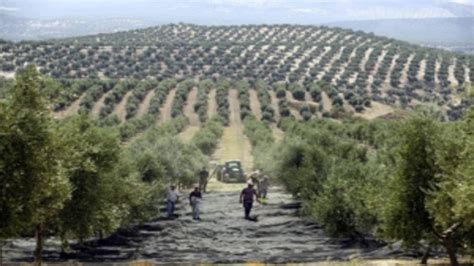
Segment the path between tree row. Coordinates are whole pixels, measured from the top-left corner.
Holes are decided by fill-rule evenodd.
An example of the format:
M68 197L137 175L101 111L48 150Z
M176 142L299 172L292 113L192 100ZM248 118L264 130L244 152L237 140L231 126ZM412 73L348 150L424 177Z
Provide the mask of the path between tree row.
M298 215L300 203L279 188L272 188L266 205L254 204L253 214L258 216L259 222L253 222L243 219L243 207L238 203L240 190L245 184L224 184L212 179L209 185L210 193L205 194L201 207L201 221L192 221L190 208L186 199L187 192L183 192L182 201L177 210L178 218L170 221L164 217L164 210L152 221L120 230L105 239L87 241L84 247L72 246L74 253L61 258L59 241L50 239L45 243L45 261L63 261L67 260L97 262L111 262L137 260L148 260L162 264L171 263L177 264L186 263L235 263L254 262L277 263L314 262L332 260L345 260L363 257L368 258L401 257L399 250L373 244L368 247L361 248L357 243L348 239L337 239L329 237L322 228L313 222ZM34 239L18 239L4 246L4 260L9 261L31 261L34 247Z
M244 133L244 127L240 115L240 109L237 90L231 89L228 94L229 108L230 113L229 118L229 126L224 128L224 131L215 154L211 157L218 162L223 162L227 160L233 160L237 159L241 161L245 172L249 172L253 170L253 157L251 152L252 148L248 139Z

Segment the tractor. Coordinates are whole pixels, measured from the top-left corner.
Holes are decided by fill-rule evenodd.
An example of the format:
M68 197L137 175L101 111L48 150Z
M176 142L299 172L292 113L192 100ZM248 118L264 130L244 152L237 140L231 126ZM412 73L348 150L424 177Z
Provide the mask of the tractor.
M227 183L233 183L246 182L246 177L242 168L241 163L239 160L229 160L231 161L227 161L222 165L218 165L216 169L217 179L219 181Z

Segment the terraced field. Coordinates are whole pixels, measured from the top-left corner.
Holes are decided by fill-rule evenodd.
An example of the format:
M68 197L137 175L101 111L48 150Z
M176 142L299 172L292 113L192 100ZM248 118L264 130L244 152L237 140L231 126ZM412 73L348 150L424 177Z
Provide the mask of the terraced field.
M326 117L340 119L353 115L369 119L385 116L399 109L413 109L420 105L431 106L445 114L447 119L457 120L471 103L472 87L471 83L474 79L474 57L435 49L429 49L390 39L344 29L310 26L269 25L255 26L201 26L178 24L117 33L41 42L12 43L0 41L0 75L8 79L27 63L34 63L42 73L55 79L64 89L60 95L51 95L57 117L62 118L77 113L87 113L114 123L147 126L148 121L165 122L183 114L190 122L180 136L188 142L203 122L214 116L219 116L234 125L228 101L222 100L229 96L229 88L243 81L248 82L248 98L230 99L240 106L241 118L251 113L259 119L269 123L277 139L281 139L282 133L276 125L281 117L290 116L300 120Z

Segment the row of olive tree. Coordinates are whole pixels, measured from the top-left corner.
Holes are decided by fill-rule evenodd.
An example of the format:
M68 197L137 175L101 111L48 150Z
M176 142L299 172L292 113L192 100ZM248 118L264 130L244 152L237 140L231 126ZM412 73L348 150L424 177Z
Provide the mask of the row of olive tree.
M181 119L151 129L125 146L121 145L119 131L114 127L99 124L87 116L75 116L59 121L54 120L40 88L41 79L33 66L28 66L24 72L18 74L17 79L5 100L0 102L0 211L2 215L0 222L0 239L34 234L36 238L35 261L40 263L42 256L44 237L53 235L60 236L65 245L68 239L76 239L81 243L87 238L98 234L105 237L119 227L145 220L156 214L156 207L162 198L164 185L172 183L187 186L195 182L195 172L205 164L206 157L193 146L181 143L175 136L182 128L185 120Z
M427 260L430 248L434 246L444 246L453 266L457 264L456 253L472 250L474 242L472 238L474 232L472 194L474 184L472 180L474 160L471 150L474 142L474 110L471 109L464 121L454 123L438 122L431 116L419 114L405 121L379 122L352 121L342 124L321 120L314 120L308 123L299 123L290 119L283 119L280 124L286 136L283 142L272 151L267 161L274 163L261 165L266 171L279 178L288 190L303 200L304 212L323 225L330 234L337 235L344 235L363 240L365 235L374 235L385 240L402 240L407 246L426 250L423 262Z

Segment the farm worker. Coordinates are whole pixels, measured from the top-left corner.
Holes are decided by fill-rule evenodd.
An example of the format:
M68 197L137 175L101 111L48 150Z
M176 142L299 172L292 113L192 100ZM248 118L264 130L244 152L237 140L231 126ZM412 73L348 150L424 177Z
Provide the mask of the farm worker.
M255 196L258 202L258 196L256 191L253 187L253 184L250 182L248 182L248 186L242 190L241 194L240 195L240 203L243 203L243 205L245 213L245 219L250 220L251 220L250 213L253 205L254 197Z
M208 179L210 179L215 175L217 175L217 180L221 180L222 175L223 177L223 171L224 167L225 166L217 164L219 165L216 165L216 166L212 172L212 173Z
M269 187L270 186L269 181L269 177L266 175L265 175L260 183L259 192L260 198L266 199Z
M192 215L194 220L201 220L200 217L200 211L199 206L201 202L202 198L202 195L199 187L197 187L190 193L189 197L189 201L192 208Z
M168 218L172 218L174 216L175 206L177 202L179 199L179 194L177 191L175 186L173 185L171 185L167 195L167 212Z
M207 167L203 167L201 171L199 173L199 188L202 192L206 193L206 189L208 181L209 173L206 168Z
M250 182L254 185L256 185L257 190L260 194L260 183L262 174L262 170L261 169L257 169L257 170L249 174L249 182Z

